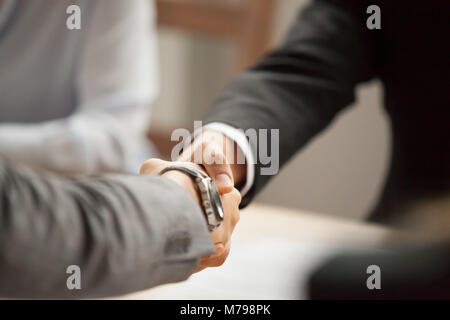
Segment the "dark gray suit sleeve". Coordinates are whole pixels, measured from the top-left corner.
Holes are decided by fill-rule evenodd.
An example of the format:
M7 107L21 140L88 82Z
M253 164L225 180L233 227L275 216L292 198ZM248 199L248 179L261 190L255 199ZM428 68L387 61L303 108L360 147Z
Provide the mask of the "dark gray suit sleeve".
M372 37L366 27L367 18L365 0L346 0L344 1L315 1L299 15L282 46L265 57L256 66L236 76L225 89L210 111L206 115L204 123L222 122L240 129L279 129L280 140L279 149L279 160L282 165L314 136L329 124L338 112L354 101L354 87L360 82L370 79L374 74L372 57ZM252 188L240 205L246 205L251 199L269 180L270 176L261 175L260 170L262 166L257 151L257 144L250 140L251 146L256 159L255 182Z
M74 179L64 178L24 168L13 168L0 159L0 297L53 298L66 298L112 296L145 289L164 283L180 281L189 277L196 267L200 257L213 252L214 248L201 210L189 193L172 181L162 177L110 176ZM68 290L67 279L72 275L65 272L70 265L80 266L81 274L81 290Z

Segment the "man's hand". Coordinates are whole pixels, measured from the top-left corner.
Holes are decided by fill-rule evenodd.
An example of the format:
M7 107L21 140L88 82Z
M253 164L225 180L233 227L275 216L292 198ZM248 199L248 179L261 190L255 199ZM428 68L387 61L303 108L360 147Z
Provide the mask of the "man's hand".
M205 169L210 177L214 180L221 195L231 192L235 186L238 186L245 181L246 171L246 165L242 163L238 165L238 147L235 142L230 139L224 134L208 130L204 130L201 134L197 136L193 142L180 156L179 161L191 162L202 165Z
M210 234L217 251L212 255L201 258L199 267L197 268L196 272L200 271L208 267L216 267L222 265L228 256L230 251L231 241L231 236L234 229L240 218L239 205L242 197L239 192L231 186L231 191L221 195L221 199L224 211L224 220L219 228L216 229ZM140 170L140 175L157 175L165 168L172 165L179 165L190 166L198 170L204 171L201 167L192 163L180 162L169 162L157 159L150 159L143 164ZM187 190L201 207L199 195L191 178L187 175L179 171L167 171L163 176L171 179Z

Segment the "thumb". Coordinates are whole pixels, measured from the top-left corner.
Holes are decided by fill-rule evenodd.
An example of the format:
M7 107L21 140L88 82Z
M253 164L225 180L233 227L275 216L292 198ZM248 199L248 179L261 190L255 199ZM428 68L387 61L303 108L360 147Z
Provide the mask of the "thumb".
M203 165L208 175L213 179L217 186L218 190L221 195L231 192L234 188L234 181L232 172L231 167L222 151L218 148L213 148L205 151L203 155Z

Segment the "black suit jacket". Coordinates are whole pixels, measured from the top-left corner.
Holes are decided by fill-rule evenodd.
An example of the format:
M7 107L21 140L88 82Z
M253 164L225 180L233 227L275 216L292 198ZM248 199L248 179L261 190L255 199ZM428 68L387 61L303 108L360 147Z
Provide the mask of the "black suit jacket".
M339 112L355 100L354 92L357 85L375 78L380 78L384 85L386 110L392 125L393 144L391 168L380 202L371 214L374 220L385 220L401 206L417 196L447 192L450 188L450 96L448 92L450 85L450 48L448 37L450 30L450 5L446 0L414 1L316 0L299 15L282 46L265 57L253 67L237 76L226 88L206 117L206 123L220 121L238 128L280 129L280 164L284 163L313 137L327 126ZM381 9L381 30L370 30L366 27L367 7L376 3ZM249 195L243 199L243 205L247 204L251 199L272 177L260 175L261 163L257 163L255 183Z

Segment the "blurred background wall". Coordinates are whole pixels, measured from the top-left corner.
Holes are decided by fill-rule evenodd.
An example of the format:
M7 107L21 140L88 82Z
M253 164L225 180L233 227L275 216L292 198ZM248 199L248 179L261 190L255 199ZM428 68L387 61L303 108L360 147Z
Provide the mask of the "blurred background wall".
M382 106L382 90L379 82L372 82L357 89L357 103L343 112L329 128L292 159L257 198L259 202L348 217L357 219L363 218L376 200L383 182L389 155L390 144L388 125ZM185 127L192 130L194 119L200 119L232 74L234 48L230 43L209 37L189 34L180 30L161 28L159 33L162 89L161 95L154 107L152 118L152 127L161 128ZM303 0L279 0L271 33L273 46L282 41L287 29L297 14L309 1Z

